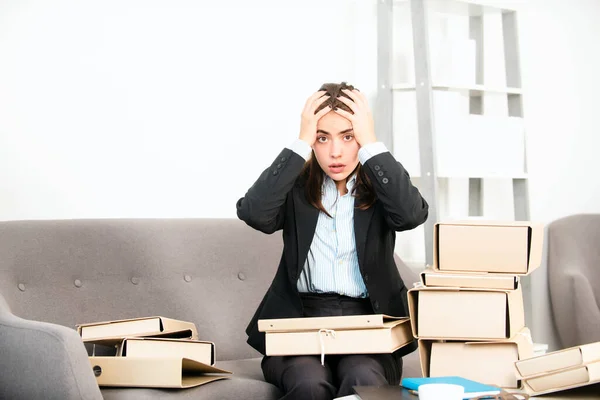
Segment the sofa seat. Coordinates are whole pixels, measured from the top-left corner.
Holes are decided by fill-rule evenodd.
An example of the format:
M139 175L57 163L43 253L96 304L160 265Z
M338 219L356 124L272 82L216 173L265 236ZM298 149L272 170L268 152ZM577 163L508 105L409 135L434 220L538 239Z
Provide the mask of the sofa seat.
M112 388L100 388L105 400L134 400L167 398L172 399L212 399L217 400L236 399L263 400L278 399L281 395L280 391L274 386L264 381L260 364L262 358L251 358L238 360L218 361L215 366L232 372L232 376L225 380L214 381L201 386L188 389L174 389L170 390L160 389Z

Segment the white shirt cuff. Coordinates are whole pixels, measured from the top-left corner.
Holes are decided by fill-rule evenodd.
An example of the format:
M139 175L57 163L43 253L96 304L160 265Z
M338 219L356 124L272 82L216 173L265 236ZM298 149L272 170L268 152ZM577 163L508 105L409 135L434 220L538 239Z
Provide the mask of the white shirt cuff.
M370 158L382 153L389 151L383 142L374 142L361 147L358 153L360 163L364 165Z
M289 146L287 148L293 151L297 154L302 157L306 160L308 159L312 151L312 148L304 141L300 139L297 139Z

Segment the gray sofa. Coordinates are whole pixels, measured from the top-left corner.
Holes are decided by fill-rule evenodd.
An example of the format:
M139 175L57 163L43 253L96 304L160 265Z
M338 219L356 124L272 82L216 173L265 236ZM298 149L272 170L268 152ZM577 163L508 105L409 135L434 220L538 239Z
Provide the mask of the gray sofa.
M264 381L260 367L261 356L246 343L245 327L270 283L279 260L282 244L280 234L267 235L257 232L235 219L116 219L108 220L17 221L0 223L0 399L136 399L159 398L190 399L277 399L280 395L278 389ZM158 315L195 322L201 339L215 341L218 367L235 372L231 378L190 389L176 390L129 388L98 388L82 342L73 328L79 323ZM405 357L404 376L420 376L418 353L414 352ZM409 287L419 278L398 259L400 273Z
M564 217L550 223L547 230L548 240L548 277L551 305L552 310L561 348L565 348L600 341L600 214L579 214Z

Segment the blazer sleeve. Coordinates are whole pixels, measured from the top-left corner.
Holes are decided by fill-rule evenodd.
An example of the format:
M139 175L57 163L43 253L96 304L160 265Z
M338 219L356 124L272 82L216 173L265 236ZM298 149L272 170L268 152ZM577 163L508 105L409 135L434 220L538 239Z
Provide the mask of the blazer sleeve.
M428 216L428 204L419 191L411 182L409 174L402 165L387 151L370 158L363 166L365 172L370 179L378 200L382 203L386 216L386 220L391 229L398 231L410 230L420 225L426 221Z
M283 228L284 220L284 212L286 199L301 171L305 162L304 158L286 147L268 168L263 171L257 180L248 190L244 197L238 200L236 205L238 218L242 220L255 229L265 233L270 234Z

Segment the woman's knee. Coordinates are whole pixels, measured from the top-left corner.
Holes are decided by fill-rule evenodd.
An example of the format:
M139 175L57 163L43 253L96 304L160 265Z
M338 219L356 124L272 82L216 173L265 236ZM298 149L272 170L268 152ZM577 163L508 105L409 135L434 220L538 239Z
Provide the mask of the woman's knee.
M285 393L284 399L331 399L335 397L336 388L333 383L333 379L331 370L327 364L325 366L321 365L319 358L312 356L296 356L294 357L274 357L263 362L263 370L267 381L276 385Z
M346 382L357 385L379 385L387 383L385 366L377 358L377 357L365 355L351 355L341 359L338 365L337 372L337 377L340 382Z
M287 398L293 399L320 400L329 400L335 398L336 389L330 381L321 377L308 377L293 382L292 386L286 389Z

